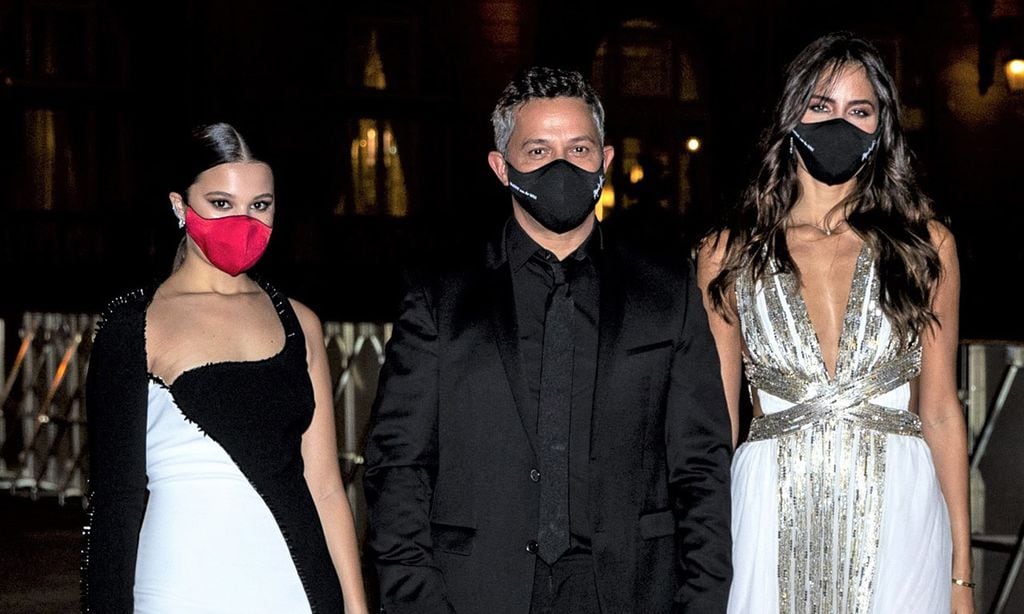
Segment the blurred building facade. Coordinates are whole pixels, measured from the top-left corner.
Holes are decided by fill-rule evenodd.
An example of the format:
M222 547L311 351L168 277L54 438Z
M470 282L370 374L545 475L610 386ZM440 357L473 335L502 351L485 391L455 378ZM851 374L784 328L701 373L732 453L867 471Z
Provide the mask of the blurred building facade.
M920 164L922 184L957 236L962 266L962 337L967 348L995 341L1024 342L1024 316L1011 295L1024 270L1024 209L1019 185L1024 172L1024 96L1003 67L1024 52L1024 0L870 0L828 9L808 0L691 0L671 4L644 0L620 3L467 0L348 2L237 0L140 3L127 0L0 0L0 322L6 320L7 353L17 350L23 313L96 314L112 295L166 276L180 234L166 199L176 143L198 122L234 122L275 170L279 208L271 249L259 268L289 294L309 304L328 322L389 322L396 312L405 267L461 256L497 229L508 213L508 197L485 164L492 142L489 113L502 87L518 69L536 63L576 68L589 77L602 94L608 115L607 138L617 152L598 215L653 246L683 254L699 231L733 202L752 170L758 135L780 90L783 65L812 38L832 29L855 29L879 45L895 75L905 104L904 123ZM1015 454L1004 435L1022 432L1020 412L1008 412L987 464L1003 468ZM363 382L359 416L339 424L347 450L356 455L373 381ZM995 402L995 382L979 387L988 371L969 377L966 365L960 386L980 398L964 400L975 407ZM984 496L994 510L1020 510L1021 490L994 487ZM360 337L354 336L334 367L341 382ZM1018 518L992 518L988 528L1013 532ZM1004 363L992 358L993 375Z
M756 140L779 89L783 65L807 41L832 28L862 31L882 48L900 84L912 144L921 161L924 184L957 233L964 265L964 334L974 337L1021 338L1024 328L1000 289L1024 263L1015 231L1024 216L1017 185L1024 158L1024 95L1010 90L1001 66L1024 45L1020 0L862 1L856 11L823 10L810 1L693 1L673 4L671 12L655 1L605 4L527 0L454 0L357 3L243 1L139 3L115 0L5 0L0 5L0 265L6 273L0 311L94 311L119 290L164 276L178 236L166 199L173 146L197 122L234 121L276 169L280 207L278 232L263 268L331 319L387 321L396 307L402 269L409 262L448 257L493 229L507 215L507 200L484 162L492 141L488 114L503 84L523 65L546 63L579 69L593 80L607 103L609 141L618 151L600 213L634 219L659 240L684 243L734 199L750 171Z

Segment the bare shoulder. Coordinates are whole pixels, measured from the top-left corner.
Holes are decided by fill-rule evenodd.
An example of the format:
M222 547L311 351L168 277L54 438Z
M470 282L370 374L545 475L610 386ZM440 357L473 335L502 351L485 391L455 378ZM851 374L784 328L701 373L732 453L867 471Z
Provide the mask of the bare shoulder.
M959 284L960 267L955 240L952 232L947 226L937 220L931 220L928 227L931 242L938 254L941 270L940 279L944 285L957 288Z
M304 304L294 299L288 298L290 303L299 321L304 333L308 337L318 337L322 336L322 324L320 318L314 311Z
M930 239L932 244L938 252L941 260L945 261L956 256L956 244L954 236L950 229L944 224L937 220L931 220L928 225Z
M702 258L707 257L720 259L724 253L730 236L728 229L724 229L705 237L698 243L698 257Z
M698 276L702 279L707 279L716 275L721 269L721 265L725 255L729 237L729 231L726 229L704 238L697 247L697 262Z

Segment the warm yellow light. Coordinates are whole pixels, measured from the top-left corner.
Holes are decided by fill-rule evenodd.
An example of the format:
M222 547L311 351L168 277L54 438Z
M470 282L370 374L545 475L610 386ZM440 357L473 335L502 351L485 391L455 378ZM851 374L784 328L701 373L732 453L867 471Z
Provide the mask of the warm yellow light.
M1024 59L1018 58L1014 58L1007 62L1005 66L1005 72L1009 89L1014 92L1020 92L1024 91Z
M629 179L630 183L635 184L639 183L643 179L644 175L644 171L642 166L636 163L630 170L629 175Z
M700 139L695 137L692 137L686 140L686 147L688 151L695 153L701 149L702 143Z
M601 194L597 203L595 206L595 212L599 221L603 220L607 212L607 210L613 208L615 203L615 197L614 188L606 182L602 188Z

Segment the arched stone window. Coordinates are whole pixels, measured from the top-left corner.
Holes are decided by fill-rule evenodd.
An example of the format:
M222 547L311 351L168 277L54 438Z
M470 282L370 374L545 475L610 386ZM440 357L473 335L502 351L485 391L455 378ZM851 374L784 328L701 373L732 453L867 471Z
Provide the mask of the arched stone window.
M700 162L707 133L707 116L700 58L694 51L691 36L677 25L644 18L626 20L608 33L598 46L591 67L591 80L603 96L610 120L609 138L617 153L608 191L602 200L600 215L646 205L683 215L704 196L703 184L707 181L705 165Z

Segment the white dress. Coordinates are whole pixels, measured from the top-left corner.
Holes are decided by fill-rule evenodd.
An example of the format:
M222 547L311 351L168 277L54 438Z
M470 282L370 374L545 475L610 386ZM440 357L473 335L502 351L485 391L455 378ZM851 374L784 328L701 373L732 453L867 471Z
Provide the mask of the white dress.
M183 371L168 385L148 371L145 349L145 318L153 290L138 290L113 301L101 320L91 353L87 390L90 444L90 492L87 524L83 527L82 610L95 613L134 612L145 614L342 614L344 608L341 587L315 503L305 478L302 441L315 415L315 395L308 371L305 335L289 300L266 282L259 281L277 310L284 334L284 347L274 355L260 360L211 362Z
M275 614L311 612L307 598L283 535L269 508L224 449L184 417L167 386L150 381L147 429L147 470L150 493L139 542L134 593L136 614L188 613L193 614Z
M920 421L909 410L910 380L920 372L920 345L899 345L879 304L879 285L867 245L858 258L842 332L835 380L829 378L812 325L793 275L778 273L755 285L746 277L737 282L737 297L746 352L745 369L765 416L752 422L750 438L737 449L732 467L732 520L734 576L728 606L729 613L874 614L944 614L949 612L952 545L948 515L927 444L920 436Z

